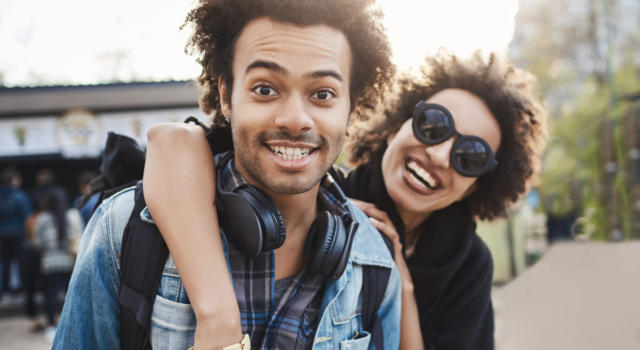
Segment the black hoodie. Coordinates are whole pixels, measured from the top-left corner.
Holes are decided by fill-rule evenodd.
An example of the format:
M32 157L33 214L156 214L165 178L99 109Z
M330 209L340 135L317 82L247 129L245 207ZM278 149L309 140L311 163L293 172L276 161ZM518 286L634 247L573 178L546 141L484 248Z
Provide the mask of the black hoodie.
M448 207L432 213L424 226L425 230L417 242L413 255L406 260L414 285L414 291L418 307L422 333L426 348L439 350L494 349L493 333L494 329L493 311L491 303L491 293L493 266L491 254L485 244L475 233L476 225L464 201L454 203ZM405 231L404 226L385 187L380 166L382 151L374 161L358 167L346 175L334 170L330 172L348 197L372 203L387 213L393 222L403 242Z

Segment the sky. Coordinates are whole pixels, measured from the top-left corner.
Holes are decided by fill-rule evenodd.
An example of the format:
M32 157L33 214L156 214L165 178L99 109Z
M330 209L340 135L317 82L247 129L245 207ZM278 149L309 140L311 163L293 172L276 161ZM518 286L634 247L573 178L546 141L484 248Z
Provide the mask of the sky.
M196 0L56 0L0 0L0 77L6 86L24 86L62 84L91 84L113 81L148 81L193 79L199 74L199 68L194 58L183 53L190 30L179 30L186 14L196 4ZM393 60L401 70L408 70L421 64L425 56L436 52L440 46L457 54L467 55L476 49L486 51L504 51L512 37L514 28L514 17L517 11L517 0L377 0L385 14L384 24L394 51Z

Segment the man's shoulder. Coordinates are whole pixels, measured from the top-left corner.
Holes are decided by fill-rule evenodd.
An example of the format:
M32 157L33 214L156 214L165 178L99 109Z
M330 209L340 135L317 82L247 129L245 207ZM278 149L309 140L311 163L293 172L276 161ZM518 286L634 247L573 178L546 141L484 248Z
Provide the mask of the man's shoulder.
M134 206L135 186L123 189L104 200L96 209L90 220L89 224L94 221L102 228L90 231L95 235L104 235L106 243L108 242L116 256L116 260L119 265L119 258L123 233L132 212ZM85 234L89 233L85 231Z
M371 223L369 219L361 210L356 207L349 201L348 204L354 214L359 226L355 236L351 252L351 260L356 263L363 265L373 265L391 268L395 265L390 252L380 233Z
M20 200L25 202L29 202L29 198L26 192L23 191L19 189L16 189L14 195Z
M125 188L102 201L95 214L105 219L109 219L110 223L117 227L121 225L123 230L130 216L134 206L135 186Z
M1 198L3 202L7 202L12 204L15 205L19 203L17 202L27 198L20 190L9 186L5 186L0 192L0 198Z

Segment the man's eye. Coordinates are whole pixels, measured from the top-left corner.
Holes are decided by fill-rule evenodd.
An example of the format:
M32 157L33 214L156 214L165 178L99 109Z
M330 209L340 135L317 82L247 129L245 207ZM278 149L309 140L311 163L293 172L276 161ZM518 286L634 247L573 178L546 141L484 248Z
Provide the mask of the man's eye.
M253 88L253 92L262 96L274 96L277 94L274 88L270 86L266 85L260 85Z
M331 98L335 97L335 95L332 91L328 90L319 90L312 94L311 97L312 98L320 100L327 100Z

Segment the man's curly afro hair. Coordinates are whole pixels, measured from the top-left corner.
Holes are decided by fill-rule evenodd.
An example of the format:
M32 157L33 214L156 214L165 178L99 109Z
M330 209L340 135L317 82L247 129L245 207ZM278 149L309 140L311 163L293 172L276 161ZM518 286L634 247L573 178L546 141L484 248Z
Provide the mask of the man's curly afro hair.
M526 191L528 182L537 171L539 166L539 161L547 135L547 112L538 99L534 90L535 79L531 74L513 67L505 60L492 53L486 60L478 51L468 59L460 59L444 51L432 57L427 58L422 73L422 79L411 78L399 79L398 83L396 99L384 113L384 118L375 124L360 128L351 142L351 161L356 164L379 160L386 149L388 137L399 130L403 123L411 117L415 106L419 100L426 100L440 91L452 88L465 90L477 96L484 101L499 125L501 134L501 143L496 155L498 165L493 171L478 178L476 182L476 189L465 199L472 214L481 219L491 219L505 215L509 204L514 202Z
M257 18L266 17L275 21L303 26L323 24L341 31L350 43L352 58L350 95L352 112L354 109L362 120L366 115L363 111L374 107L388 89L389 83L395 72L395 68L390 60L391 49L381 23L381 12L372 7L374 0L326 0L322 1L304 0L201 0L199 6L189 13L183 26L193 25L194 33L187 45L186 51L197 54L203 70L197 80L204 90L200 100L201 107L205 113L210 115L215 112L214 123L224 126L224 118L220 112L220 98L217 87L219 78L226 82L231 91L233 82L232 65L236 41L246 24Z

